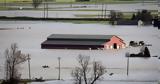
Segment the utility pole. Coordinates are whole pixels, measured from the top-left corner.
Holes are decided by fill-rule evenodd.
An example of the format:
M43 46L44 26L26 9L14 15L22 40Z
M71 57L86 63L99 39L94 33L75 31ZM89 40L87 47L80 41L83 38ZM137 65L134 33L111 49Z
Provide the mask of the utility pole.
M128 56L127 59L127 77L129 74L129 57L131 56Z
M4 0L4 5L6 9L6 0Z
M28 58L28 63L29 75L29 80L31 80L31 76L30 65L30 59L31 59L29 54L28 53L28 57L27 60Z
M105 12L104 10L105 14L104 12L104 18L106 18L106 13L107 15L106 11L107 13L107 5L105 3Z
M144 5L144 0L142 0L142 5Z
M58 66L59 71L58 76L58 80L60 80L60 63L61 57L58 57L58 62L59 68Z
M98 5L97 0L95 0L95 7L99 7L96 5Z
M71 0L70 4L71 2L70 6L72 9L73 2L72 4L72 0Z
M160 7L160 0L157 0L158 7Z
M44 18L48 18L48 1L46 0L44 0L44 12L43 10L44 14Z
M44 14L44 19L46 15L45 12L45 0L44 3L44 12L43 10Z
M102 13L101 17L103 18L103 14L104 8L104 4L102 2Z
M158 10L158 20L160 20L159 17L160 19L160 0L157 0L157 4L159 9Z
M48 18L48 0L46 0L46 6L47 10L46 13L47 11L46 18Z

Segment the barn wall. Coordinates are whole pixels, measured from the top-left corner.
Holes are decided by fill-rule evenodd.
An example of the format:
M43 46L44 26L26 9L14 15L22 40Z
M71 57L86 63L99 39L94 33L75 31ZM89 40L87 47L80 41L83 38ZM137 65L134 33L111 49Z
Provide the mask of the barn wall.
M64 45L66 44L61 45L53 44L55 45L51 44L41 44L41 48L44 49L101 49L104 47L101 45Z
M125 43L119 38L115 36L113 36L110 41L104 44L104 48L107 49L114 49L114 43L118 44L117 45L117 49L125 48Z

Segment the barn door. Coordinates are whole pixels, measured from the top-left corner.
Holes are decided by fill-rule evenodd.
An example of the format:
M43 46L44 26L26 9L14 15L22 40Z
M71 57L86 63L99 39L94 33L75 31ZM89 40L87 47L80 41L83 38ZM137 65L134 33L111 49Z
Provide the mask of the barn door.
M117 43L114 43L113 46L114 49L117 49Z

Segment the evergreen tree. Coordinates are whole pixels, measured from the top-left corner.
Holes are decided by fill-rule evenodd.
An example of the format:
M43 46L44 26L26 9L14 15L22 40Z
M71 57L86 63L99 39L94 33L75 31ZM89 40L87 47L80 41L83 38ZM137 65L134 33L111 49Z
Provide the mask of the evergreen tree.
M148 48L146 46L144 52L144 57L150 57L150 53Z
M147 10L143 10L140 12L141 11L137 12L136 16L133 15L132 18L132 20L141 20L147 24L151 24L153 18L151 14L152 13Z

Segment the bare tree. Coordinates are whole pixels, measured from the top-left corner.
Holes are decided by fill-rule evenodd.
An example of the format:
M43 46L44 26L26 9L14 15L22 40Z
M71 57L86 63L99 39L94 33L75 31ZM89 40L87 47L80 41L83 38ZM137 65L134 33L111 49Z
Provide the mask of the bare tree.
M92 68L89 68L90 58L91 57L87 56L79 55L78 58L78 62L80 65L80 67L76 67L72 72L72 76L73 76L75 80L75 84L82 84L83 81L84 81L85 84L94 84L97 80L101 78L102 75L106 73L105 67L99 62L94 61L93 64ZM83 80L82 79L83 77Z
M99 62L94 61L93 64L93 76L90 78L92 79L90 84L94 84L96 80L100 79L101 76L106 73L105 67Z
M85 84L88 84L87 79L87 72L89 71L88 64L89 66L90 57L88 56L79 55L78 60L79 63L81 67L83 75L83 77Z
M12 83L12 84L16 84L18 79L19 79L21 75L18 71L19 67L19 65L23 63L27 60L27 56L20 52L22 51L18 50L18 47L16 43L13 44L12 43L10 49L6 49L5 54L5 59L6 57L5 62L5 68L6 78L6 82L7 80L9 84Z
M81 84L82 80L83 72L82 74L82 69L78 67L77 67L72 71L71 75L74 77L75 81L75 84Z

